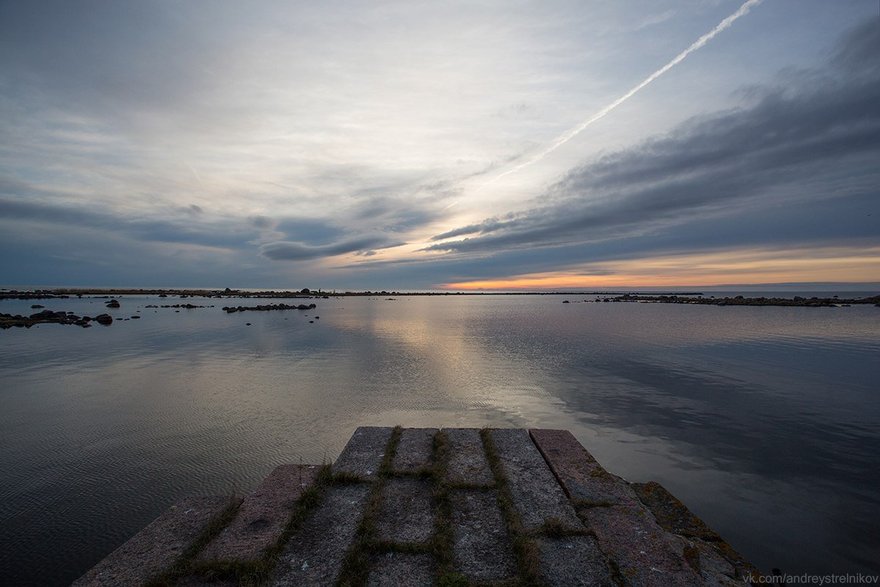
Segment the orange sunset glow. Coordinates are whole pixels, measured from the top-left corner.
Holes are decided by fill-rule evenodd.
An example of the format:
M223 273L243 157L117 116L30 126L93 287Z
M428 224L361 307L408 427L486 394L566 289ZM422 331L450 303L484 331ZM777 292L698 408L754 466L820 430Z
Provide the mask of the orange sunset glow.
M782 251L762 250L737 251L702 254L686 254L598 263L582 266L580 270L537 273L491 279L463 281L444 284L442 288L453 290L548 290L616 287L637 288L726 285L731 283L772 284L795 282L816 282L825 280L868 283L880 280L880 247L863 248L832 248Z

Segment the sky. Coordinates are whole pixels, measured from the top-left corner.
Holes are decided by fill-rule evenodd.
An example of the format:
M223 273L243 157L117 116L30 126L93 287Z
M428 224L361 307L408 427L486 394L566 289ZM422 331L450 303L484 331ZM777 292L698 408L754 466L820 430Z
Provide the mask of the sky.
M321 288L345 290L497 290L708 287L736 284L850 284L853 288L880 287L880 11L877 0L706 0L389 2L85 1L0 1L0 286L36 286Z

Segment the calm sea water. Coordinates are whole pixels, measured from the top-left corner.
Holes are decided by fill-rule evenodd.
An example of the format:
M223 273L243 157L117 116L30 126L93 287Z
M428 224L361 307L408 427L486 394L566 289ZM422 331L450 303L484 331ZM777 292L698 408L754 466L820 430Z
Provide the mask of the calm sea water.
M880 571L880 308L870 306L830 309L581 303L561 304L561 297L451 297L349 298L318 300L316 311L223 314L221 305L264 303L256 300L183 300L217 307L191 310L146 309L150 303L179 303L176 298L124 298L117 319L139 313L143 318L88 329L51 325L0 332L0 584L64 585L70 582L181 497L194 494L226 494L251 490L276 464L331 462L358 425L544 427L567 428L611 471L634 481L658 480L758 566L794 572L834 573ZM47 308L94 315L103 310L103 299L41 300ZM29 313L31 301L1 301L0 312Z

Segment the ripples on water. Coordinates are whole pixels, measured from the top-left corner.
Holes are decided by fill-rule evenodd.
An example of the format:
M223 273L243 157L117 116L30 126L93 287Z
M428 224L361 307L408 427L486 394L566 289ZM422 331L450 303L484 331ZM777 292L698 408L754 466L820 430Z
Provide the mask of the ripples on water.
M123 298L118 318L140 312L144 319L85 329L52 325L0 332L0 571L0 584L67 584L179 498L187 495L243 492L253 488L277 463L318 463L333 460L357 425L567 427L612 471L633 480L659 480L760 567L802 572L876 571L880 554L880 399L879 394L880 308L719 307L648 304L562 304L557 296L320 299L312 312L222 313L220 299L212 309L144 309L157 299ZM104 310L101 299L42 301L50 309L95 314ZM0 311L28 313L30 302L2 301Z

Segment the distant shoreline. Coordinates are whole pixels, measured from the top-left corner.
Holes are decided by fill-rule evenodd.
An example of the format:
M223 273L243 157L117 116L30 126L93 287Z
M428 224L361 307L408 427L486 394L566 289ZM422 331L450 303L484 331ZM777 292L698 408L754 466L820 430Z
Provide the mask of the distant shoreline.
M450 291L446 292L430 291L421 292L379 291L347 291L343 292L315 290L253 290L197 288L52 288L25 290L6 289L0 288L0 299L44 299L89 296L120 296L143 295L222 298L226 297L245 298L311 298L318 297L409 296L539 296L556 295L579 296L591 295L606 296L636 295L649 296L701 296L706 294L696 291L664 292L636 292L632 290L610 291L548 291L544 292L526 291L491 292L483 291Z
M858 304L880 304L880 294L861 297L827 296L750 296L740 295L719 297L701 292L631 292L598 291L508 292L402 292L394 291L332 292L306 289L298 290L236 290L229 288L221 289L73 288L53 288L28 290L0 289L0 300L39 300L89 297L105 299L128 296L147 296L187 298L211 298L306 299L325 299L345 297L384 297L387 301L398 297L481 296L555 296L577 298L572 300L566 299L562 303L622 302L694 304L700 305L803 306L836 306ZM591 295L595 299L582 299Z
M794 296L790 298L730 296L725 297L705 296L701 293L674 293L670 294L586 292L505 292L492 294L484 292L413 293L387 292L324 292L305 289L298 291L268 291L246 292L227 288L223 290L123 289L61 289L24 291L12 290L0 290L0 300L42 300L79 298L86 297L106 300L107 309L120 309L118 298L126 296L156 296L161 298L176 297L183 299L201 297L205 298L316 299L329 299L333 297L381 297L390 302L400 297L427 296L489 296L496 295L544 296L551 295L563 297L562 304L597 303L653 303L724 306L831 307L849 307L853 305L873 305L880 308L880 295L857 298ZM4 330L15 327L29 328L35 325L49 323L73 325L89 328L93 322L108 326L115 320L111 314L103 313L97 316L79 316L71 312L47 310L42 304L33 304L30 309L39 311L28 315L0 313L0 329ZM245 311L294 310L310 310L316 307L315 303L294 305L280 303L250 307L238 306L223 307L223 312L232 313ZM212 307L187 303L152 307L183 308L188 309ZM125 320L142 318L136 314ZM595 299L583 299L592 295Z

